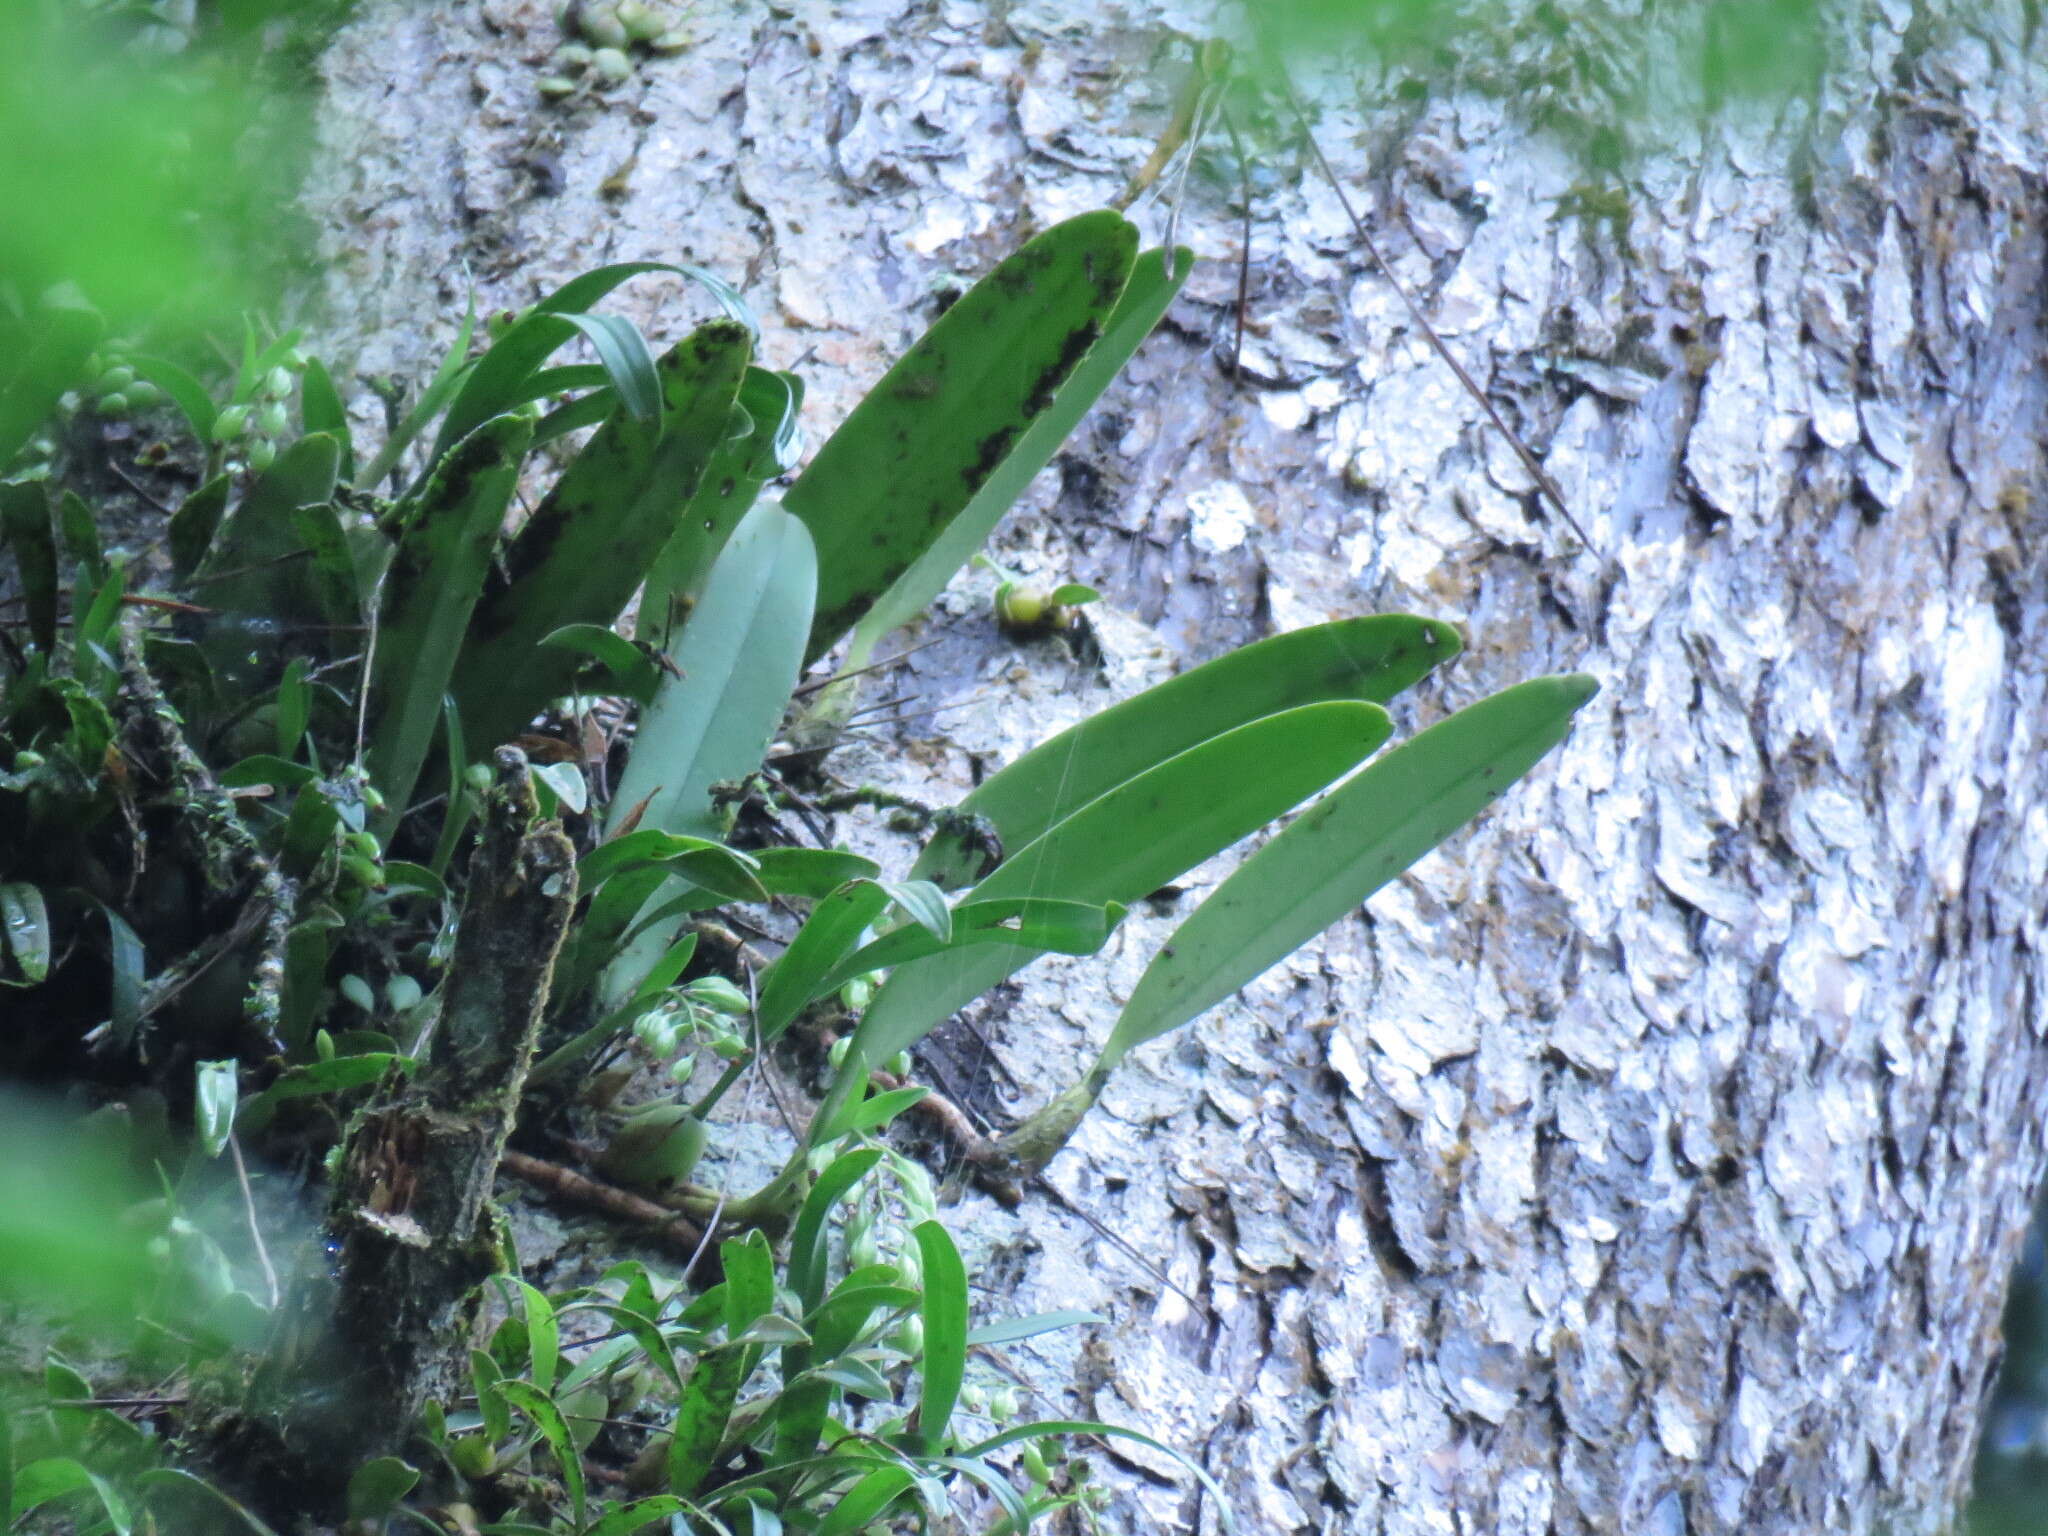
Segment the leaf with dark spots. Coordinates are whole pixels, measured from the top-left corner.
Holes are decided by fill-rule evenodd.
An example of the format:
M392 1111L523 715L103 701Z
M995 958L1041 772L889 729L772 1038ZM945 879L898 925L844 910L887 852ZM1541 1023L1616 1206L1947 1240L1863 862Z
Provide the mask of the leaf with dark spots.
M1119 214L1104 211L1066 221L1029 242L953 304L850 415L788 492L784 505L808 525L818 550L820 591L806 658L815 658L931 547L989 479L1092 344L1121 294L1136 255L1136 231Z
M669 351L656 365L664 404L658 420L636 420L617 408L578 455L510 546L504 579L492 582L479 604L453 683L469 742L479 748L507 739L572 684L577 658L569 652L539 648L541 638L570 624L611 624L679 528L726 433L751 350L750 332L736 322L716 322L697 331Z

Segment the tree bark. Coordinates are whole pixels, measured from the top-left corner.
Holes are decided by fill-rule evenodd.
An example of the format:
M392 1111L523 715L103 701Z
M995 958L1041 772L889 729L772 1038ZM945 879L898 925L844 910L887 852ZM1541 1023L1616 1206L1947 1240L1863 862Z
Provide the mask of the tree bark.
M1940 1531L1963 1499L2010 1266L2043 1167L2042 912L2048 833L2043 787L2043 278L2048 59L2029 6L1864 0L1831 13L1838 58L1812 93L1758 112L1664 117L1614 177L1568 147L1600 115L1560 61L1645 28L1631 16L1557 40L1526 19L1445 29L1446 68L1418 93L1389 72L1304 78L1318 136L1395 270L1562 487L1591 548L1553 516L1421 336L1280 123L1254 132L1251 312L1242 379L1229 377L1239 246L1230 155L1211 149L1190 179L1178 231L1207 259L1158 336L997 541L1004 563L1101 587L1101 670L996 637L977 578L962 578L887 693L917 692L915 781L927 797L1173 667L1275 628L1380 608L1458 620L1470 649L1408 712L1407 728L1521 677L1572 668L1605 680L1562 751L1464 837L1241 997L1128 1064L1048 1178L1165 1273L1168 1285L1056 1200L960 1206L971 1260L1016 1310L1096 1304L1115 1319L1097 1339L1015 1351L1049 1408L1128 1421L1203 1456L1247 1529L1403 1533ZM555 112L535 96L554 22L538 2L478 6L370 5L329 55L328 141L310 200L333 238L332 337L361 371L423 377L460 307L458 254L480 279L479 305L515 305L606 259L696 259L747 285L776 365L802 367L818 437L926 322L940 275L983 270L1032 228L1111 199L1166 124L1176 26L1212 26L1180 5L805 3L699 23L692 51L645 65L612 97ZM1070 1082L1173 919L1136 914L1101 962L1049 963L967 1017L991 1045L925 1053L1012 1119ZM1117 1530L1185 1529L1192 1498L1167 1464L1114 1452ZM887 741L840 757L848 777L913 776ZM627 298L665 334L687 300ZM1651 42L1654 90L1684 46Z

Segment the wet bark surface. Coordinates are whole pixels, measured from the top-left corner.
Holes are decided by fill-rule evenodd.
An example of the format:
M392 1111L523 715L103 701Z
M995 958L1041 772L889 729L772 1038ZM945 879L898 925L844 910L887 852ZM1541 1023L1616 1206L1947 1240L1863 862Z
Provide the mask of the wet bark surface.
M1838 65L1814 92L1747 117L1668 116L1617 176L1592 175L1566 134L1529 127L1532 100L1583 114L1540 27L1449 39L1454 68L1422 92L1375 73L1302 77L1319 138L1397 273L1562 486L1591 547L1541 507L1282 130L1253 133L1252 299L1242 378L1229 376L1239 236L1227 150L1197 162L1178 229L1205 260L1166 325L996 541L1006 564L1100 586L1099 660L1003 641L986 620L987 578L963 576L876 697L909 699L832 766L941 800L1081 713L1268 629L1383 608L1455 619L1470 648L1404 710L1407 729L1525 675L1580 668L1605 683L1561 751L1469 833L1239 998L1132 1060L1047 1178L1099 1228L1041 1190L1012 1213L971 1194L955 1209L991 1311L1096 1305L1113 1325L1017 1358L1044 1401L1140 1426L1205 1458L1248 1529L1407 1533L1937 1531L1963 1496L2009 1268L2043 1164L2043 531L2044 46L2018 3L1934 11L1876 1L1836 12ZM520 305L603 260L694 259L742 283L765 323L764 356L810 380L809 429L820 437L935 311L934 288L985 268L1035 228L1113 198L1164 127L1188 37L1217 24L1193 7L860 3L697 18L697 43L599 99L556 110L534 91L556 34L545 6L370 6L330 53L324 156L309 196L335 257L328 350L350 371L422 378L459 315L464 259L486 305ZM1000 1120L1067 1086L1174 917L1137 912L1098 962L1048 962L975 1008L933 1064ZM1117 1529L1215 1528L1162 1458L1116 1451ZM651 284L621 302L662 336L709 309Z

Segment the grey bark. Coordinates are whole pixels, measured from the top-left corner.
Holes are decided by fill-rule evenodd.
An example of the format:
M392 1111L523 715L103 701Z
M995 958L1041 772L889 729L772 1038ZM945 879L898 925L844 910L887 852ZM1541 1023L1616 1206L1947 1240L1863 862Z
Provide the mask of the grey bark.
M1484 821L1319 944L1127 1068L1049 1178L1166 1273L1169 1287L1054 1201L958 1208L976 1263L1014 1309L1096 1304L1113 1326L1022 1361L1052 1407L1135 1423L1204 1457L1250 1530L1405 1533L1939 1531L1963 1498L2010 1265L2043 1164L2043 512L2044 47L2021 3L1928 9L1872 0L1840 15L1841 62L1815 93L1755 119L1672 116L1627 177L1625 203L1594 217L1573 154L1455 74L1417 101L1373 73L1306 80L1321 140L1403 279L1562 484L1592 549L1543 511L1290 147L1259 142L1247 383L1227 378L1236 220L1198 174L1179 228L1207 260L1156 340L997 542L1009 565L1093 581L1107 593L1101 672L996 639L964 577L888 693L917 692L915 781L929 794L1187 660L1276 627L1384 607L1457 619L1469 652L1409 710L1408 726L1534 672L1584 668L1607 682L1562 751ZM801 362L819 435L929 318L934 279L983 269L1028 230L1111 198L1164 125L1169 34L1213 25L1194 6L861 2L697 15L698 42L595 104L551 112L533 92L554 24L531 0L367 9L330 55L325 155L310 196L334 246L333 344L362 370L418 377L459 313L461 256L490 304L519 304L599 260L690 257L745 282L778 365ZM1171 920L1140 914L1100 962L1055 964L971 1014L999 1099L1021 1113L1070 1081ZM1118 1529L1215 1528L1163 1461L1117 1451ZM1555 42L1450 29L1468 76L1540 78ZM623 304L669 335L690 301L649 288ZM876 777L900 752L845 755L849 777Z

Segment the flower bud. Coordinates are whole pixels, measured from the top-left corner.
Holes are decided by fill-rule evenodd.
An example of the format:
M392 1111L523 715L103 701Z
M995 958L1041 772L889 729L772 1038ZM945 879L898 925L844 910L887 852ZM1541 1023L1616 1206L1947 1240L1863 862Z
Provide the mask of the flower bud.
M249 425L250 411L247 405L232 405L222 410L216 418L211 435L215 443L226 444L243 435Z
M633 68L631 60L621 48L608 46L597 49L593 56L592 71L607 84L619 84L629 77Z

